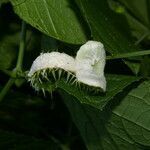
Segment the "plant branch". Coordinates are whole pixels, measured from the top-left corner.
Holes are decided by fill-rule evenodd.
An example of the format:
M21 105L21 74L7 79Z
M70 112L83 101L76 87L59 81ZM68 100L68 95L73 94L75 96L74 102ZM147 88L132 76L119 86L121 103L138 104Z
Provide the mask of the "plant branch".
M10 77L12 76L12 72L14 71L4 70L0 70L2 72L6 75Z
M10 89L14 83L16 79L15 79L17 75L18 72L22 71L22 65L24 53L25 46L26 32L26 24L23 20L22 22L21 33L20 43L19 50L18 58L17 62L16 67L12 72L12 74L10 74L11 76L10 78L0 93L0 101L2 101L5 96ZM5 72L8 73L10 72Z
M21 35L20 42L19 51L18 58L16 66L16 69L17 71L20 70L18 71L22 70L22 66L24 53L25 48L26 34L26 24L23 20L22 22Z
M9 90L12 86L14 84L15 80L14 78L10 78L0 93L0 102L1 102Z
M150 54L150 50L143 50L145 51L140 51L127 53L117 54L113 56L107 56L106 58L107 60L118 59L132 57L141 56L145 55L149 55Z
M150 35L150 32L148 31L142 35L135 43L135 45L139 45L138 44L142 42L140 41L142 41L147 37Z

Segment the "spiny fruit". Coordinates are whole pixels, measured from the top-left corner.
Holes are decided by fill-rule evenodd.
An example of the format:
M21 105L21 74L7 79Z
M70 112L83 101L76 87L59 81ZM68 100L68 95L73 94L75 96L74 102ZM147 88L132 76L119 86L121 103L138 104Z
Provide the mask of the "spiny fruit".
M41 89L44 91L46 89L50 89L52 88L48 85L54 85L55 88L55 83L62 77L64 77L66 81L76 85L82 89L87 89L87 91L106 91L106 82L105 78L104 73L105 62L106 56L103 44L99 42L95 41L88 41L88 42L81 46L77 53L77 55L75 59L72 57L64 53L55 52L47 53L43 53L35 59L28 74L29 80L31 84L37 91Z
M39 91L40 89L44 90L44 85L53 84L63 76L67 76L67 80L68 82L74 77L75 69L75 59L72 57L64 53L54 52L50 52L52 53L43 53L35 59L28 74L29 82L30 80L31 84L35 89L35 90Z

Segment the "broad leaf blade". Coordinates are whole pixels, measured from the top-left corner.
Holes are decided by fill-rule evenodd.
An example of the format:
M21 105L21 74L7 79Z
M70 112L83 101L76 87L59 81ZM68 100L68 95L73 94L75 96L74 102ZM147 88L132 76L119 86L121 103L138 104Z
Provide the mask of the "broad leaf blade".
M94 1L86 0L76 0L78 3L78 5L82 11L85 17L89 23L90 27L91 27L92 35L95 40L102 41L107 49L111 54L114 54L128 52L134 51L139 49L135 48L131 42L133 40L129 39L127 38L129 38L126 32L123 27L124 25L123 26L124 23L122 21L122 25L118 22L120 18L111 10L110 9L106 0L92 0Z
M99 109L103 109L108 102L118 93L123 91L123 89L132 83L139 80L140 78L133 77L129 76L113 75L108 75L106 79L107 81L107 88L106 93L100 93L97 95L91 94L86 92L82 90L82 91L77 88L77 87L69 85L62 81L58 82L58 84L57 86L65 91L69 94L75 97L82 103L84 103L92 106Z
M113 111L112 120L113 122L113 118L116 119L118 119L122 124L124 128L124 129L131 139L132 139L136 142L142 145L150 146L150 97L149 99L150 93L150 83L149 81L145 81L147 82L142 83L138 88L131 91L120 104L120 105L116 107Z
M149 23L148 8L149 2L148 4L147 0L139 0L141 1L137 0L131 0L133 1L127 0L118 0L125 5L131 12L133 15L134 16L144 24L147 26Z
M143 0L139 1L137 0L133 0L132 2L127 0L123 1L121 0L117 0L120 2L118 3L117 1L109 0L109 3L112 9L116 12L121 9L123 11L119 11L119 13L124 14L126 17L131 31L133 36L137 38L137 42L136 40L135 44L139 44L142 40L144 40L148 38L149 40L149 6L150 8L149 0Z
M52 0L28 0L24 1L12 0L12 3L15 11L19 16L30 24L34 27L38 29L42 32L50 36L62 41L69 43L76 44L80 44L85 42L86 38L84 31L80 22L72 9L70 4L68 0L58 0L60 1Z
M101 112L97 110L84 105L80 105L77 101L73 101L71 97L64 98L66 104L71 113L73 119L78 128L79 129L88 149L91 150L95 149L98 150L124 150L128 149L137 150L150 149L150 113L149 109L150 101L149 97L150 95L150 82L146 81L136 88L130 91L123 99L122 95L113 101L119 101L116 103L117 107L108 107L105 111ZM118 102L121 100L121 103Z
M83 13L84 16L88 22L91 29L92 35L95 41L96 40L103 42L104 45L107 51L113 55L120 53L123 53L137 51L140 49L135 46L130 34L128 27L128 25L123 15L117 14L110 9L108 4L106 0L92 0L94 1L86 0L76 0L78 3L78 5ZM136 72L128 62L129 69L130 68L134 73ZM139 64L137 64L137 68L139 68Z

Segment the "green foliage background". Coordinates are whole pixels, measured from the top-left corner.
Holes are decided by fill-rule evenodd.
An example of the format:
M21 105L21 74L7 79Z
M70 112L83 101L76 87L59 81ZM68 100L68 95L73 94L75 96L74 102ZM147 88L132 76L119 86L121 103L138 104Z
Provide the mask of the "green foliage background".
M66 150L141 150L150 150L150 83L149 79L150 73L150 60L149 56L150 52L150 0L69 0L1 0L0 3L0 97L0 149L5 150L35 150L51 150L59 149ZM27 81L26 74L35 58L42 52L60 51L75 56L78 48L88 40L92 40L101 41L104 45L107 52L107 62L105 70L107 85L107 89L106 93L100 93L97 95L80 90L76 87L70 84L66 83L64 79L57 82L57 87L53 93L52 98L49 92L53 85L45 86L46 96L41 93L36 93Z

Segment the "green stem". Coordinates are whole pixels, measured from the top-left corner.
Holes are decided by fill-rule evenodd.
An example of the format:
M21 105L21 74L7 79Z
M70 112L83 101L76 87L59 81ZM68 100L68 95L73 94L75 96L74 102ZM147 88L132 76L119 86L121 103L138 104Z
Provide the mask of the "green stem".
M10 77L12 76L12 72L14 71L5 70L1 70L3 73Z
M128 53L117 54L114 56L107 56L106 58L107 60L118 59L132 57L141 56L150 54L150 50L143 50L145 51L140 51Z
M21 35L19 50L18 58L16 66L16 70L19 71L17 70L22 70L22 66L24 53L25 46L26 34L26 24L23 20L22 22Z
M50 139L55 143L58 145L59 145L59 147L63 150L70 150L69 146L67 145L62 144L59 140L54 137L50 136Z
M22 22L21 33L20 43L19 50L18 58L17 62L16 67L12 72L12 74L15 78L18 71L22 71L22 65L24 53L25 46L26 32L26 24L23 20ZM2 101L5 96L10 89L14 83L16 79L12 77L11 77L6 84L0 93L0 101ZM6 73L8 73L7 71Z
M135 43L135 45L137 45L143 41L144 39L150 35L150 32L148 31L142 35Z
M10 78L0 93L0 102L1 102L9 90L12 86L14 84L15 80L14 78Z

